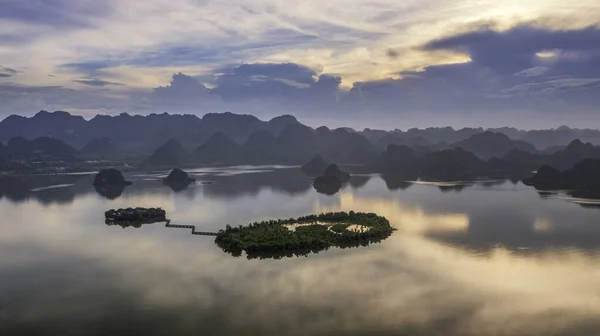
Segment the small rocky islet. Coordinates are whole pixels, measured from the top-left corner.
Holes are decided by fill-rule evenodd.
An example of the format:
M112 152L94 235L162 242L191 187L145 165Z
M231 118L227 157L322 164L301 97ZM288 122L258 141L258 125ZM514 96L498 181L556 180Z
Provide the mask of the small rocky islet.
M195 179L190 177L188 173L181 169L177 168L171 171L167 177L163 179L163 183L170 186L177 186L186 187L191 184L195 183L196 181Z
M325 170L324 174L315 179L313 183L313 186L317 192L329 195L332 195L338 192L342 187L342 185L350 180L350 174L341 170L336 164L330 164Z
M125 179L121 171L113 168L109 169L103 169L99 171L94 180L93 185L96 186L121 186L130 185L133 183Z

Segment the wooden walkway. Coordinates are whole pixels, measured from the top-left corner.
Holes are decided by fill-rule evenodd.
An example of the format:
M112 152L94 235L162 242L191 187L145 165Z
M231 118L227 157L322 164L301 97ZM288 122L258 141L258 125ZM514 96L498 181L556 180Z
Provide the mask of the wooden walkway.
M213 232L206 232L196 231L196 227L193 225L180 225L170 224L170 220L167 220L165 226L169 228L191 229L193 231L191 232L193 235L212 236L217 236L217 233Z

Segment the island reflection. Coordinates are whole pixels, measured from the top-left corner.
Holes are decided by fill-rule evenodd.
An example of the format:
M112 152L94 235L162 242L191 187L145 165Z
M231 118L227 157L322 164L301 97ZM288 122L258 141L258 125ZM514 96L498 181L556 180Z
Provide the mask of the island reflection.
M292 195L267 187L253 194L242 193L229 198L206 190L220 185L193 187L194 199L151 181L135 183L118 198L111 201L96 194L88 183L86 193L76 193L72 202L44 204L33 198L18 203L6 198L0 199L3 232L0 236L0 311L2 331L9 335L45 335L77 333L110 334L126 325L132 335L165 335L177 330L180 335L217 335L230 334L329 335L333 329L340 335L431 335L468 336L491 335L594 335L600 326L600 299L592 294L600 287L600 279L591 271L600 268L598 253L600 237L596 209L584 209L569 201L555 197L541 199L532 189L510 183L489 187L475 184L457 193L441 193L437 186L414 184L406 190L388 190L384 180L372 177L361 189L346 188L329 198L311 191ZM194 236L184 230L167 229L162 225L146 225L136 230L120 230L104 225L101 210L131 206L164 206L174 222L216 232L225 223L242 223L328 211L355 210L375 212L388 218L399 231L380 243L352 249L333 248L308 257L258 261L231 257L217 248L211 238Z

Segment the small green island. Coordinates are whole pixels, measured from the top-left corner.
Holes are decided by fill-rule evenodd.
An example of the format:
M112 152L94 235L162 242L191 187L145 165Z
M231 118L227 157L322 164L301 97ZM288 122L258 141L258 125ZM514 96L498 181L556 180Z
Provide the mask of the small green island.
M342 248L364 246L387 239L395 229L386 218L373 213L351 212L335 212L310 215L297 218L271 220L252 223L245 226L233 227L227 225L225 230L220 230L217 235L215 243L225 251L235 256L240 256L242 252L246 252L248 258L275 258L294 255L307 255L309 251L315 253L333 247L338 247Z
M105 223L110 226L113 225L118 225L124 228L127 227L133 227L138 228L145 224L151 224L166 221L166 211L160 208L139 208L112 209L105 212Z

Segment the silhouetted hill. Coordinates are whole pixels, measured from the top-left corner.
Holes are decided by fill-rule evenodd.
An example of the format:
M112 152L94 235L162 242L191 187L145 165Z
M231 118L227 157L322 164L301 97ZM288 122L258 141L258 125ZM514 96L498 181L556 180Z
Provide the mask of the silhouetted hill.
M307 161L318 152L317 140L314 131L310 128L301 124L290 124L283 129L277 140L282 149L293 163L303 163Z
M112 142L110 138L104 137L105 138L94 139L87 143L80 151L83 156L91 158L106 158L115 156L118 152L118 150Z
M371 165L373 170L384 175L414 175L418 174L419 170L417 159L413 150L404 145L389 145L384 152L381 153L378 157Z
M178 166L183 164L187 162L189 154L177 140L172 138L156 150L146 161L147 164L155 166Z
M273 118L269 121L268 121L266 129L274 135L277 136L280 134L283 129L289 125L296 124L300 124L299 122L294 116L290 115L284 115Z
M486 174L489 169L486 162L477 157L476 155L459 147L459 148L452 149L428 153L420 159L420 177L428 179L450 180L471 179Z
M0 162L3 161L7 160L10 156L8 150L5 145L1 142L0 143Z
M6 118L0 123L0 141L6 141L14 137L23 137L27 139L33 139L46 136L58 139L76 148L81 148L92 140L107 137L124 153L141 154L148 154L172 137L176 137L186 146L195 147L207 140L215 133L222 132L240 143L245 142L251 133L263 130L270 131L277 137L282 129L289 124L300 124L293 116L286 115L274 118L268 122L249 115L239 115L231 113L216 113L208 114L201 118L195 115L152 114L145 116L124 113L115 116L107 115L98 115L87 122L82 116L76 116L60 111L51 113L44 110L31 117L13 115Z
M301 167L301 170L305 173L310 176L318 176L322 175L330 164L329 162L325 161L321 155L317 154L316 156L311 159L311 160Z
M595 191L600 190L600 159L584 159L571 168L562 172L550 166L542 166L534 176L524 180L525 184L534 186L537 189L545 190L560 189L564 189L580 191Z
M468 138L453 144L452 147L459 147L464 149L473 153L481 158L488 159L493 157L500 158L504 156L514 148L527 152L534 153L538 151L530 144L524 141L512 140L507 135L500 133L488 132L476 134Z
M270 131L273 135L278 136L284 128L290 125L300 124L294 116L286 115L274 118L267 122L263 121L252 115L242 115L229 112L223 113L210 113L203 116L200 125L200 140L206 140L214 134L220 132L228 136L239 144L245 143L253 133L260 131Z
M331 131L325 127L320 127L315 132L318 151L324 156L324 158L330 161L342 163L363 163L372 161L377 155L377 150L374 145L369 142L365 137L355 132L349 132L347 129L341 128Z
M541 150L546 149L543 162L562 169L570 167L584 158L598 157L597 149L586 143L583 149L561 147L578 138L600 145L600 131L587 129L573 129L564 126L557 129L525 131L507 127L491 129L486 132L481 128L465 128L457 130L450 127L435 127L402 131L397 129L390 131L366 129L360 132L344 127L332 130L322 126L316 130L301 124L293 116L285 115L263 121L251 115L240 115L232 113L210 113L201 118L194 115L151 114L146 116L123 114L114 116L98 115L89 121L62 111L52 112L41 111L32 117L10 116L0 122L0 141L18 137L30 140L42 137L57 139L74 148L82 148L83 155L104 157L114 155L107 142L99 139L110 138L113 146L119 149L119 154L136 157L148 155L174 136L184 148L197 148L216 134L221 133L239 145L243 144L242 152L248 153L234 160L238 163L274 163L303 164L319 152L327 160L334 162L364 164L374 161L378 153L391 144L408 146L419 156L449 148L446 144L451 143L473 152L483 158L497 157L503 159L514 147L527 152L532 150L527 141ZM223 145L235 151L235 146ZM232 154L227 160L234 159ZM221 153L222 157L230 153ZM213 139L213 146L218 146Z
M30 118L16 115L12 115L0 122L0 140L8 140L15 137L22 137L28 139L34 139L42 137L50 137L62 140L76 147L82 147L88 140L84 128L86 121L82 116L75 116L63 111L57 111L52 113L45 111L41 111Z
M569 169L582 160L588 158L600 158L600 147L595 146L590 143L583 143L581 140L577 139L571 142L565 149L557 151L553 154L549 155L545 163L559 170Z
M276 138L271 131L263 130L251 134L247 141L243 144L242 148L249 163L265 164L282 163L286 162L286 156Z
M9 140L7 147L8 152L12 158L21 159L28 159L37 158L41 160L52 160L56 159L61 160L73 160L79 157L78 151L61 141L60 140L48 137L42 137L32 140L28 140L22 137L17 137Z
M193 160L198 163L211 164L235 164L244 163L246 159L242 147L228 136L221 132L218 132L213 135L203 144L194 151L193 156Z
M264 122L251 115L240 115L229 112L223 113L207 113L202 119L200 127L201 140L208 140L213 134L220 133L227 135L231 139L240 144L246 141L250 135L255 132L263 129Z

